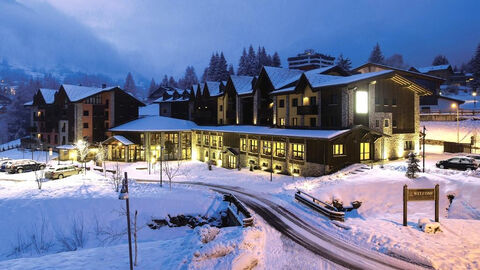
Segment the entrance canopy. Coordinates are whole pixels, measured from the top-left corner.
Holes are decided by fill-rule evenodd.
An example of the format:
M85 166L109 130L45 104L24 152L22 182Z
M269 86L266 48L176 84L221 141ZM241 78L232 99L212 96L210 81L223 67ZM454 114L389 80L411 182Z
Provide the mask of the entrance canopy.
M122 144L128 146L128 145L132 145L136 144L132 142L132 141L121 135L114 135L103 142L103 144L112 144L116 142L118 142Z

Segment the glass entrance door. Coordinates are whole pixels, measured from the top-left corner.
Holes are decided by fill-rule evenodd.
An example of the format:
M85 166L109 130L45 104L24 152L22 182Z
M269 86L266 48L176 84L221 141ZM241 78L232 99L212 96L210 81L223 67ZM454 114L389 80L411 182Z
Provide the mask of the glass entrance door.
M370 160L370 143L368 142L361 142L360 145L360 159L361 161L366 160Z
M232 169L236 168L237 166L237 157L232 155L228 155L228 167Z

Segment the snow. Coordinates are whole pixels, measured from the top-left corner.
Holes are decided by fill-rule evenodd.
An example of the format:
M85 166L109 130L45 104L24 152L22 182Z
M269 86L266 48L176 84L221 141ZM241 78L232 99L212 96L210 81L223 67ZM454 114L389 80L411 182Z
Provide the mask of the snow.
M4 149L13 148L19 147L21 143L21 140L20 139L16 139L16 140L11 141L1 144L0 145L0 150Z
M333 86L344 85L363 80L372 79L376 77L394 73L396 71L390 70L382 70L384 71L373 72L360 74L344 77L338 76L320 75L312 76L312 78L316 78L312 87L316 88ZM330 80L329 77L333 77Z
M129 132L136 131L136 132L141 131L183 131L190 130L197 127L197 126L194 122L186 120L172 118L168 117L157 116L145 116L110 129L110 131L125 131Z
M426 140L438 140L452 142L457 142L457 121L421 121L420 126L426 126ZM479 134L480 121L476 120L469 119L465 120L459 121L459 139L460 143L464 143L471 144L471 136L475 136Z
M123 136L119 135L113 135L115 136L111 136L120 142L125 145L130 145L135 144Z
M41 93L47 105L48 104L52 104L54 101L55 94L56 94L58 90L54 89L40 88L39 90Z
M206 81L205 84L208 89L210 96L218 96L222 94L221 89L221 82Z
M242 95L252 93L253 91L252 82L254 78L255 77L247 76L243 76L231 75L230 78L236 91L238 95Z
M343 130L314 130L294 129L290 129L272 128L263 126L235 125L229 125L225 126L199 126L193 130L224 132L246 133L247 134L265 135L278 136L301 137L316 138L325 139L330 139L338 136L349 131L349 129Z
M450 68L448 67L452 68L451 67L448 63L447 65L443 65L431 66L415 68L421 73L427 73L433 71L444 70Z
M274 67L265 66L263 67L269 78L274 88L275 89L279 89L288 85L289 84L293 83L300 79L300 78L304 71L293 69L280 68Z
M65 84L61 84L64 89L68 97L71 102L76 102L86 98L93 95L106 91L110 91L116 88L118 88L118 86L108 87L104 88L94 87L81 86Z
M139 107L139 116L152 116L159 115L159 105L155 103L142 107Z

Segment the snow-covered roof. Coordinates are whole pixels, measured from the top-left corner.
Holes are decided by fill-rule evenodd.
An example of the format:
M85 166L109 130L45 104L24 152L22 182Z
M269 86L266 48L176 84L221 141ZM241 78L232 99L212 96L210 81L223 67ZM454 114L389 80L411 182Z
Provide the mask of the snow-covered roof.
M417 70L422 73L427 73L431 71L445 70L452 67L448 64L446 65L431 66L415 68Z
M26 106L30 106L33 105L33 101L27 101L29 102L26 102L22 105Z
M54 101L55 93L59 90L54 89L40 88L39 90L41 93L47 105L48 104L52 104Z
M73 102L79 101L88 97L99 93L104 91L108 91L112 90L118 86L104 88L94 87L79 86L75 85L64 84L62 85L69 99Z
M290 69L280 68L274 67L264 66L264 69L268 76L272 84L275 89L279 89L285 86L298 80L301 76L303 72L302 70Z
M312 78L313 83L311 82L312 87L316 88L323 87L342 85L344 85L359 81L373 78L384 75L390 74L394 74L395 71L391 70L382 70L384 71L373 72L360 74L349 76L343 77L339 76L319 75L314 75Z
M251 93L253 92L252 85L252 81L255 77L247 76L241 76L231 75L230 77L234 87L238 95Z
M195 123L191 121L173 118L160 116L146 116L129 122L110 129L110 131L138 132L147 131L180 131L191 130L197 127Z
M119 135L113 135L115 136L111 136L115 139L120 142L124 145L130 145L135 144L123 136Z
M157 115L159 114L159 105L155 103L151 104L150 104L144 107L139 107L139 114L140 116Z
M216 82L208 81L204 83L207 85L209 92L210 96L217 96L221 94L222 94L220 87L221 83L220 82Z
M206 131L225 132L240 133L260 135L281 136L295 137L310 138L327 139L331 139L350 131L350 129L338 130L314 130L298 129L294 129L272 128L264 126L237 125L236 125L229 125L225 126L199 126L193 130Z

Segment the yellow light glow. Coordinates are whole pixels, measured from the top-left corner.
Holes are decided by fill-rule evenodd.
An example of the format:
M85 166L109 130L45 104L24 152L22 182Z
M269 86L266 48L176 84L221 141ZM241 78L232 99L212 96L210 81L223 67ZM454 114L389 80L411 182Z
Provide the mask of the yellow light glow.
M456 103L452 103L451 106L451 108L455 109L457 106L457 104Z
M304 97L303 100L303 104L304 106L309 105L309 98L308 97Z
M476 92L472 92L472 96L475 96L473 97L477 96L477 93Z
M37 116L40 116L41 114L41 112L39 110L37 113Z
M220 160L217 160L217 165L218 167L222 167L222 163L223 165L222 160L218 159Z
M366 91L356 91L356 113L363 114L369 113L368 112L368 92Z
M74 160L76 160L77 156L77 152L75 151L69 151L69 159Z
M369 83L371 84L376 84L376 81L372 81L372 82Z
M269 108L273 108L273 103L272 101L269 105Z

